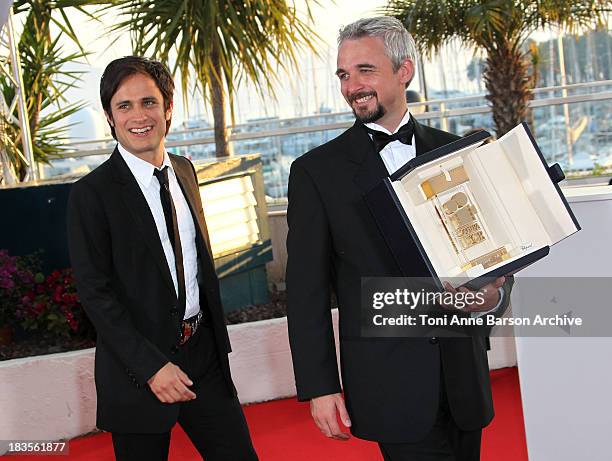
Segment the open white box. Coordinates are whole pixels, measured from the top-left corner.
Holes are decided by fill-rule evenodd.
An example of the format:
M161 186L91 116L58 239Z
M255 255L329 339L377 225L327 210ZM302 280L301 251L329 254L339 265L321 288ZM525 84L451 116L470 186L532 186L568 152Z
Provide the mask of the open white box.
M550 246L578 231L580 227L556 183L564 177L557 164L549 168L525 124L521 124L495 142L483 144L489 133L480 132L419 156L409 162L388 178L366 198L391 249L405 244L406 233L389 228L391 221L380 213L388 213L388 208L377 206L381 200L391 199L400 213L404 226L416 243L430 271L439 286L446 281L456 286L470 282L470 286L482 285L489 278L513 273L547 254ZM400 260L400 266L411 262Z

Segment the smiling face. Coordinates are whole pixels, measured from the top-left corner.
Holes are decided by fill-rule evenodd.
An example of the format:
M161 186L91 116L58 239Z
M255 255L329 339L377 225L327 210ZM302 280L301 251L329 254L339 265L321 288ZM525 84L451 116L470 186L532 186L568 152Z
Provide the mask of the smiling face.
M171 119L172 111L172 103L166 111L163 97L154 80L146 74L136 73L125 78L121 83L112 97L110 103L110 114L105 112L108 121L114 128L117 141L130 153L158 166L163 162L164 151L164 140L166 133L166 122Z
M398 70L394 72L391 59L387 56L383 41L377 37L367 36L362 38L345 40L341 44L338 51L337 65L338 69L336 73L341 83L341 91L345 99L352 109L357 119L364 123L376 122L391 131L395 130L407 110L405 95L406 84L411 80L414 72L413 63L409 60L405 60Z

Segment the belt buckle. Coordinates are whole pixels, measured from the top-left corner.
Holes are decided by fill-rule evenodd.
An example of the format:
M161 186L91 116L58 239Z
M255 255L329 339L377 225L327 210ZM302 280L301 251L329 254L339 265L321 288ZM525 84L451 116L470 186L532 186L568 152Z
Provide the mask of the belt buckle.
M192 328L191 324L188 323L183 321L182 324L181 333L181 337L179 341L179 343L181 346L185 344L192 335Z
M202 311L199 311L195 319L192 323L185 320L182 321L181 336L179 343L182 346L194 335L200 324L203 316Z

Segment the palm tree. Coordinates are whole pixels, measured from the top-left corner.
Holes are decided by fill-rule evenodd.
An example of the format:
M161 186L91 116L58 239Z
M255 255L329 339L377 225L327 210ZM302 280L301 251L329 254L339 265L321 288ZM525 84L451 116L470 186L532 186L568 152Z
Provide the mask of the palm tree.
M17 47L21 64L26 103L35 161L46 163L61 155L69 126L61 122L84 106L81 102L67 102L64 93L79 81L81 72L66 70L66 66L85 58L87 54L81 45L67 15L67 11L72 8L95 20L95 16L83 9L84 5L108 3L108 1L72 0L17 0L12 4L16 19L25 17ZM22 149L20 127L14 121L17 117L17 108L13 118L0 120L2 132L0 144L5 152L18 180L22 180L26 177L27 165ZM6 75L0 74L0 91L6 101L11 101L15 94L15 87ZM61 41L66 37L77 45L78 51L71 53L63 53ZM52 33L52 27L56 27L60 31Z
M528 104L532 97L534 78L529 72L532 62L530 58L530 48L524 45L530 34L536 30L558 26L573 30L603 24L607 14L611 11L612 0L410 0L391 0L383 12L401 20L414 37L420 52L426 55L439 50L442 45L452 40L458 40L465 46L484 50L486 54L484 78L497 135L501 136L528 117Z
M253 82L259 91L266 89L273 95L273 84L276 80L278 68L297 68L296 50L304 48L314 49L318 38L310 26L299 18L294 4L287 0L255 0L245 1L219 0L116 0L115 5L129 18L118 24L115 30L129 30L132 35L134 53L142 55L152 55L166 64L173 60L172 72L180 71L183 94L186 102L189 88L189 77L193 71L203 93L211 103L214 122L214 131L217 157L229 156L225 109L227 96L233 121L233 97L238 84L245 78ZM311 19L310 10L307 3L307 16Z

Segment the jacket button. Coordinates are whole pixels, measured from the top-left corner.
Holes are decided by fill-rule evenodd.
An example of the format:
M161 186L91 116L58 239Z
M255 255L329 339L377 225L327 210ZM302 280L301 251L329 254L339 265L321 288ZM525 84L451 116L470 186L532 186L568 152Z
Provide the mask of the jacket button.
M439 341L437 337L433 337L429 339L429 343L432 344L437 344Z
M176 354L178 352L179 348L177 345L173 345L171 348L171 352L174 354Z

